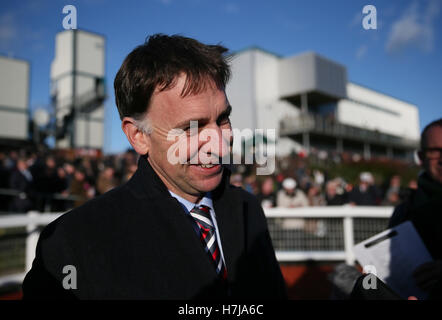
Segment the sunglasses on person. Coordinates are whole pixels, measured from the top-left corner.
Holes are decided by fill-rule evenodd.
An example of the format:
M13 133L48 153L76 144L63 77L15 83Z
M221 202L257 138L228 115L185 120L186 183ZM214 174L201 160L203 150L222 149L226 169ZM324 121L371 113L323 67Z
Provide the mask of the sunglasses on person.
M423 155L428 159L438 159L442 157L442 148L426 148L422 150Z

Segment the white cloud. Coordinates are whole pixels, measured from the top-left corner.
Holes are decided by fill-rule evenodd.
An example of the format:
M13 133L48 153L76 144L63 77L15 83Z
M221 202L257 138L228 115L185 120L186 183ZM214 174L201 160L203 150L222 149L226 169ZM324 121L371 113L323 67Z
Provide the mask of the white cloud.
M362 45L357 49L356 53L356 57L358 61L359 60L363 58L366 54L368 50L368 46L366 45Z
M349 27L352 28L360 27L362 26L362 22L363 16L362 11L357 11L359 12L356 12L349 24Z
M4 44L14 39L14 38L17 34L17 30L14 21L14 17L12 13L6 13L0 16L0 43Z
M429 0L425 9L420 10L418 2L414 2L406 9L401 17L392 24L385 49L389 53L393 53L402 51L408 48L417 48L425 52L431 52L434 46L434 32L433 21L439 14L440 8L440 4L439 0Z
M224 5L224 11L230 14L236 14L240 12L240 9L238 5L233 3L228 3Z

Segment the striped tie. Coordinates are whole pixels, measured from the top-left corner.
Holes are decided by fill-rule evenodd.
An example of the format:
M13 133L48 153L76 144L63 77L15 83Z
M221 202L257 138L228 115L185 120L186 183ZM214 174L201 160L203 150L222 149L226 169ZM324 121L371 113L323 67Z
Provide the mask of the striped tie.
M216 270L217 274L221 276L224 280L227 279L227 274L216 239L215 228L212 221L210 213L210 207L203 205L196 206L189 212L198 226L200 231L200 238L205 248L205 251L209 254L210 258L214 263Z

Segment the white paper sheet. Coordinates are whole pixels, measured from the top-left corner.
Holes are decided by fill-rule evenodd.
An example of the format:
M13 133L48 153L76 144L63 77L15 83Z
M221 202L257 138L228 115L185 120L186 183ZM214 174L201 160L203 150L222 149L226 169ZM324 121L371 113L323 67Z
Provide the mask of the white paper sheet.
M419 299L426 299L427 293L421 290L416 285L412 273L417 267L426 262L432 261L432 258L410 220L392 228L384 231L358 244L354 248L354 253L356 258L362 267L370 266L374 266L376 271L376 276L384 282L405 299L411 296L415 296Z

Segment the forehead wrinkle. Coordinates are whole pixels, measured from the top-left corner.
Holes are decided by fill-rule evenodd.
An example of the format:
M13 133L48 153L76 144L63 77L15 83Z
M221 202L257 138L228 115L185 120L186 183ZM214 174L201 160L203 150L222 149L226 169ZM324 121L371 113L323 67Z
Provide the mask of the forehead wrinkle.
M179 123L174 126L179 128L188 124L190 125L190 121L198 121L198 125L200 123L205 123L210 122L211 116L207 117L208 116L195 116L197 117L192 117L187 119L187 120L180 121ZM221 115L230 113L231 111L231 106L229 105L227 105L227 107L221 111L217 112L216 116L214 120L216 121Z
M192 94L182 98L180 93L185 87L186 76L184 75L175 79L174 86L162 91L157 89L152 98L152 106L156 106L149 110L158 116L162 117L170 128L178 128L193 121L208 122L212 118L214 111L217 118L229 108L229 103L224 91L217 87L213 82L206 81L205 86L205 91L210 91L207 100L207 95L202 94ZM184 118L187 120L181 120L176 118ZM169 116L164 117L164 113L168 114ZM220 99L220 92L222 92L222 96Z
M214 113L215 113L214 120L218 119L219 116L225 113L229 112L230 106L226 98L223 100L222 104L216 102L211 101L207 102L205 98L197 95L192 95L187 98L188 100L181 105L181 107L190 109L185 113L188 119L179 121L174 127L179 127L190 123L190 121L198 121L198 123L203 123L210 122ZM195 110L191 107L194 105L198 105L198 108ZM210 105L203 106L207 103ZM204 101L197 101L201 99Z

